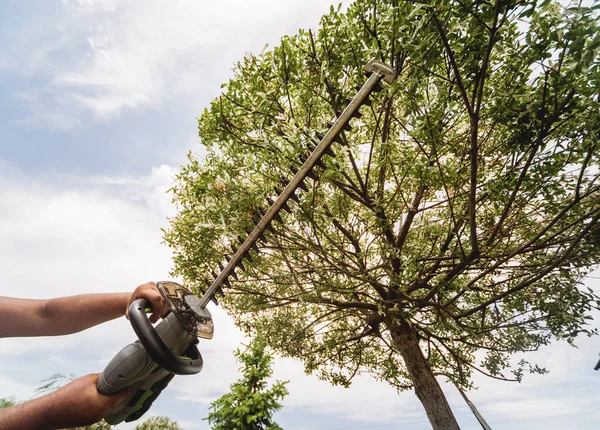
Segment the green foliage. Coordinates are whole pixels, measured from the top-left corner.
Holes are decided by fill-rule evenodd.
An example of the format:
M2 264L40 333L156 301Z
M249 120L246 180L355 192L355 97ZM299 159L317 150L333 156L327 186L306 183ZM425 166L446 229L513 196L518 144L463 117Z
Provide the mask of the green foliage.
M7 397L3 398L0 398L0 409L4 409L15 405L17 404L16 399L13 397Z
M272 356L266 351L263 343L258 340L253 340L244 351L236 350L235 355L241 366L242 378L230 385L230 391L209 405L212 410L206 418L214 430L279 430L282 428L272 420L273 413L282 408L279 402L289 393L285 387L287 382L276 381L271 387L267 389L267 380L272 374Z
M75 379L75 375L72 374L67 376L60 373L57 373L41 381L42 385L35 390L34 398L37 397L48 394L60 388Z
M521 380L524 370L542 373L546 370L513 357L516 353L535 350L556 338L573 342L578 335L596 333L588 327L590 311L600 305L600 297L582 287L582 279L600 260L600 134L600 31L597 10L573 4L565 7L555 1L461 1L405 2L393 0L358 0L343 13L338 8L322 18L318 32L300 30L297 35L283 37L279 46L258 55L249 54L235 66L235 75L199 119L199 133L207 155L202 159L190 155L173 189L179 211L164 239L175 250L175 272L201 292L205 287L204 280L249 226L264 200L306 153L315 132L322 132L364 81L362 68L370 58L380 59L398 70L398 79L378 94L343 136L345 146L334 144L337 162L326 157L324 170L280 225L276 224L267 246L249 262L223 303L244 331L262 333L267 344L283 355L303 359L307 370L338 384L349 385L354 375L365 370L403 390L414 385L391 334L398 323L408 324L415 332L430 369L467 389L474 370L498 378ZM479 363L474 356L478 350L487 354Z
M102 420L101 422L93 424L89 426L79 427L74 428L74 430L111 430L113 427L109 424Z
M158 416L156 417L152 417L135 427L135 430L182 430L178 423L164 416Z

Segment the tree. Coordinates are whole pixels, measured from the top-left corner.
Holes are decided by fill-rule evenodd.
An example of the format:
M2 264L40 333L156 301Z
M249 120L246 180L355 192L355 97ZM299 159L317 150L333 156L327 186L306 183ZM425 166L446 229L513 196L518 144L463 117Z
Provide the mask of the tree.
M9 398L3 397L5 398L0 398L0 409L4 409L15 405L17 404L15 398L13 397L7 397Z
M277 381L267 390L267 380L272 374L271 362L273 358L265 349L264 344L259 340L254 339L247 347L245 351L236 350L235 355L241 366L242 378L230 385L230 391L215 401L210 405L211 411L206 419L214 430L233 430L237 429L244 430L277 430L282 428L272 420L273 413L282 408L279 401L287 395L286 382Z
M182 430L178 423L164 416L155 416L157 417L152 417L135 427L135 430Z
M460 388L470 389L473 371L499 379L520 381L525 371L545 372L536 365L514 358L514 353L533 351L557 338L572 343L577 335L596 333L587 327L592 309L600 305L600 297L582 287L583 276L600 261L600 200L599 161L600 99L599 27L596 9L547 1L516 1L442 0L427 2L358 0L343 13L335 9L322 18L318 32L304 31L282 38L280 45L259 55L248 54L235 68L235 75L199 119L199 133L207 155L201 159L190 155L172 191L179 210L164 238L175 251L175 271L201 292L206 278L251 224L265 197L306 153L315 132L322 132L364 80L361 69L370 58L377 58L396 68L399 78L376 95L334 148L336 159L324 158L325 167L289 213L284 213L258 254L254 254L222 302L243 330L262 333L268 345L283 355L302 359L307 369L336 384L349 385L354 375L365 370L402 390L413 388L435 429L459 428L435 376L441 375Z

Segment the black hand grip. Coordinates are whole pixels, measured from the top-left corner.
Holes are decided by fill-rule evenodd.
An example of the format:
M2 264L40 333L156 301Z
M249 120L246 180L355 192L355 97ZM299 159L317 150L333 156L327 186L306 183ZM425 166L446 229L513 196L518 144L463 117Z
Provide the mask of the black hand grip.
M198 352L197 358L185 359L177 356L167 347L158 334L149 320L144 309L151 306L147 299L141 298L132 302L129 308L129 316L131 324L142 345L154 361L163 368L170 372L180 375L186 375L197 374L202 370L203 364L202 358Z

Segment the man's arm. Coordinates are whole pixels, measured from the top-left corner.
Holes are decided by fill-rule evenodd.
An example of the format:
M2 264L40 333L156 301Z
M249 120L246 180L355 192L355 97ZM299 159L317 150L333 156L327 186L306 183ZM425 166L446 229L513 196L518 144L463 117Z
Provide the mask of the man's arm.
M146 298L151 302L153 310L151 321L155 322L167 312L167 306L153 282L138 286L133 293L89 294L44 300L20 299L16 298L0 297L0 337L51 336L75 333L126 314L130 303L139 298Z
M75 380L56 391L47 395L0 411L0 429L5 430L20 430L24 429L37 430L59 429L90 425L99 421L106 416L122 401L127 397L127 390L108 396L100 395L96 388L96 383L100 374L90 374Z

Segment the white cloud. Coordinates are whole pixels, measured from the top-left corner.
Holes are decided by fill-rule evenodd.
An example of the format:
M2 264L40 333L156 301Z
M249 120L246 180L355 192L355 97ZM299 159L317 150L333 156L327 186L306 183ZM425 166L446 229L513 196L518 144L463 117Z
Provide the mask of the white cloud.
M204 90L206 94L204 102L215 96L219 84L231 76L230 67L248 51L260 51L266 43L274 44L285 34L296 32L299 27L316 27L320 16L328 11L330 3L319 0L291 0L284 2L277 0L232 0L212 1L180 0L167 2L160 0L84 0L70 1L64 0L62 9L53 22L43 25L39 19L30 21L37 26L27 38L21 35L14 40L11 55L0 55L0 63L12 64L12 68L26 75L49 80L49 84L42 90L34 88L19 92L19 97L31 107L31 116L18 122L22 126L68 129L79 126L92 118L103 120L117 115L126 110L158 107L166 100L181 94L196 97ZM22 32L30 31L28 25Z
M58 293L70 293L129 289L146 280L166 278L170 267L170 252L161 242L160 227L166 227L169 204L169 197L165 192L170 184L170 172L168 166L153 169L151 176L137 179L120 178L120 182L110 184L105 178L61 178L69 183L68 188L58 190L41 182L35 181L4 187L0 190L0 247L1 263L6 281L12 286L11 294L52 296Z

